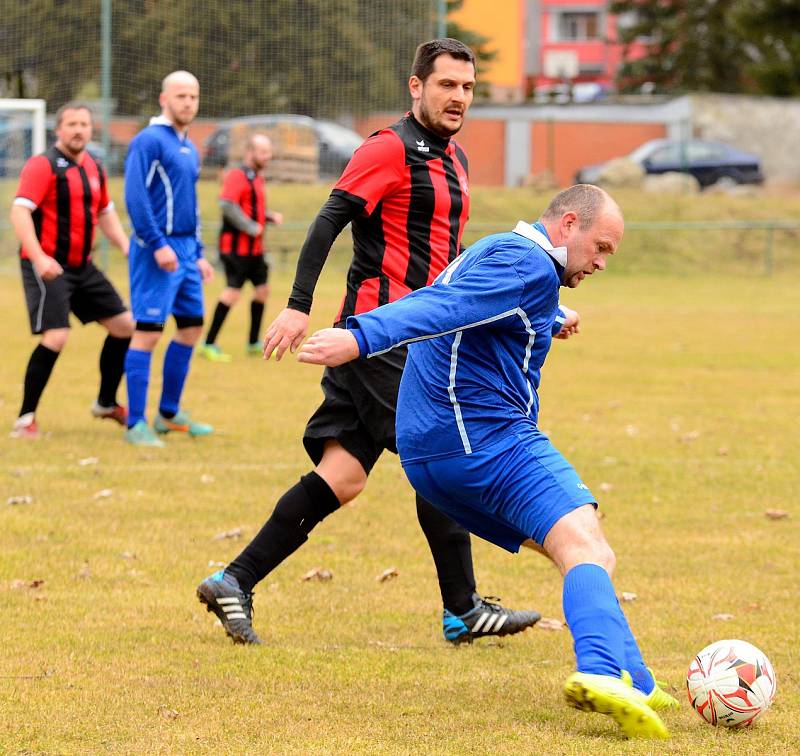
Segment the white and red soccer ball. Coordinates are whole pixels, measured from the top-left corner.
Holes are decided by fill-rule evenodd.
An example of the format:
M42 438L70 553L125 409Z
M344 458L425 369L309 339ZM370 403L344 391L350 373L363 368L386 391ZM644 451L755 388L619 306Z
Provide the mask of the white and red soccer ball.
M711 725L736 728L749 726L769 708L775 696L776 680L773 668L766 655L750 643L739 640L723 640L711 644L699 652L690 664L687 676L687 689L689 702L702 719Z

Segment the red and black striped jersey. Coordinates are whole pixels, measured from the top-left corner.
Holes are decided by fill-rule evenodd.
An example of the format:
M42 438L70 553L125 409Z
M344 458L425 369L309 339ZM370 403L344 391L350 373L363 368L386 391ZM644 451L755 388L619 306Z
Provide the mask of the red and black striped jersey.
M265 182L263 176L249 167L241 166L228 171L223 181L220 199L239 205L245 215L263 227L266 221L266 203ZM223 221L219 241L219 250L221 254L235 254L241 256L263 255L262 236L251 236L238 229L223 217Z
M90 258L98 215L114 206L109 200L105 173L88 152L84 152L80 165L53 146L45 152L29 159L22 170L14 204L20 204L30 209L39 242L44 252L65 267L78 268L86 264ZM29 256L22 246L19 252L24 259Z
M351 222L355 253L347 275L347 290L336 321L340 325L349 316L366 312L431 283L460 251L462 234L469 212L468 162L464 153L454 140L439 137L421 125L410 112L399 122L372 135L356 151L332 192L362 205L364 211Z

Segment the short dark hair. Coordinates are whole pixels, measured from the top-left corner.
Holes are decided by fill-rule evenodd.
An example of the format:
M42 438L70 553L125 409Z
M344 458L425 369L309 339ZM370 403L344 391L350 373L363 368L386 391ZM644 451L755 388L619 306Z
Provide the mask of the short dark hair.
M84 110L88 111L92 120L93 120L93 112L90 106L85 102L76 100L72 100L59 107L55 116L55 124L57 128L62 121L64 113L68 110Z
M610 199L609 195L603 190L596 186L588 184L576 184L558 193L552 200L541 216L540 220L556 220L561 218L564 213L572 211L576 214L579 228L586 229L592 226L601 210Z
M470 62L477 71L475 55L471 49L463 43L453 38L441 38L429 41L418 46L412 67L411 74L424 82L433 71L435 60L442 55L448 55L456 59Z

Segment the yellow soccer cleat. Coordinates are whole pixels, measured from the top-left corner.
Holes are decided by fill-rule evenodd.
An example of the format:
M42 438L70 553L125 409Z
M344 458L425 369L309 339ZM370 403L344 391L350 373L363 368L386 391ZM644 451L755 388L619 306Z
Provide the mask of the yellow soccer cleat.
M627 681L609 676L575 672L567 678L564 689L566 701L568 705L581 710L605 714L613 718L628 738L669 738L668 730L658 715L648 704L644 694L632 688Z
M647 668L653 678L655 685L654 689L646 697L647 704L655 711L660 711L680 708L679 702L662 688L666 686L665 682L657 680L655 675L652 669ZM623 679L625 679L627 672L623 671Z

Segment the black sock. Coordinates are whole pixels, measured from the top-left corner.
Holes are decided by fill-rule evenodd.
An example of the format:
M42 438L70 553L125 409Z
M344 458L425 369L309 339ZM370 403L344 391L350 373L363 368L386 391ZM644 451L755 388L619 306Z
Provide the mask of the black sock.
M205 344L214 344L221 328L225 320L230 309L230 307L219 300L216 307L211 325L205 339Z
M55 363L60 353L52 350L39 343L32 353L26 371L24 382L24 394L19 416L36 411L42 393L48 381Z
M334 493L323 479L313 471L306 475L280 498L272 514L260 531L250 543L224 571L234 576L245 593L251 592L254 586L302 545L306 541L311 530L329 514L339 509L340 503Z
M118 338L109 334L106 338L100 356L99 364L101 380L98 398L98 403L104 407L114 407L117 403L117 391L124 372L125 359L131 338Z
M461 615L473 608L472 596L476 589L472 560L470 536L467 530L437 509L418 494L416 498L418 520L427 539L435 564L444 608L457 615Z
M264 309L264 303L253 300L250 307L251 311L250 333L249 338L249 343L256 343L260 341L259 337Z

